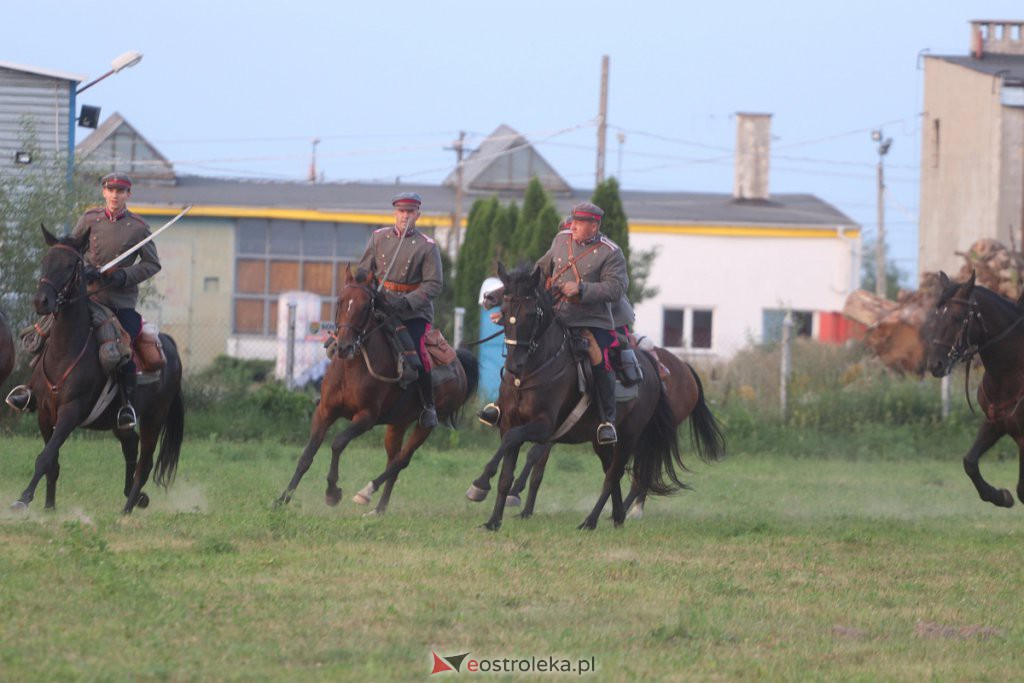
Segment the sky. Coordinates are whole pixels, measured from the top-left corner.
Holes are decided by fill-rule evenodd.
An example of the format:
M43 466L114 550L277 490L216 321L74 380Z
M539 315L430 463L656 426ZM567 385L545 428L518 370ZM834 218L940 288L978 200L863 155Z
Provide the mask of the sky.
M516 2L364 2L310 0L292 5L252 0L99 5L40 0L5 5L0 60L79 74L89 81L109 70L111 59L130 49L144 53L142 62L98 83L79 96L78 103L100 106L103 119L117 111L173 163L178 173L284 180L307 179L315 140L318 173L327 182L441 183L456 164L452 143L463 130L469 150L503 123L522 133L574 188L592 188L595 178L601 59L610 59L605 173L616 176L625 190L732 192L735 112L772 113L771 193L812 193L860 223L867 241L876 236L876 167L880 156L870 131L880 129L893 142L884 160L887 184L885 222L888 253L905 275L903 285L916 287L923 55L966 55L971 19L1024 19L1021 0L824 2L817 0L750 2L520 0ZM78 128L78 142L91 131Z

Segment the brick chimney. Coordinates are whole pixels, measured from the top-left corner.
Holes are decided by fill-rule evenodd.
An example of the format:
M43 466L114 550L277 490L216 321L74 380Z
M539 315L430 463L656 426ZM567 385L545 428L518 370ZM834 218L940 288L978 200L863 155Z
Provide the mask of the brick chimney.
M769 200L770 125L772 114L738 112L736 116L737 122L737 136L734 167L734 200Z
M985 54L1024 55L1024 21L971 20L971 56L977 59L983 59Z

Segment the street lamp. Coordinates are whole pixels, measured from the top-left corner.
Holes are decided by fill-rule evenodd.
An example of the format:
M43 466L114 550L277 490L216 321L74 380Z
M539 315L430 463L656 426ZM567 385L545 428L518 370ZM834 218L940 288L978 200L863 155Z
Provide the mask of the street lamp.
M122 54L115 58L111 63L111 70L76 90L76 95L81 93L102 80L126 68L132 67L140 62L143 56L141 52L130 51Z
M884 194L885 190L883 161L893 142L892 138L884 138L881 128L871 132L871 139L878 144L877 183L877 225L875 269L876 275L876 295L885 298L887 288L885 264L885 238L884 215Z

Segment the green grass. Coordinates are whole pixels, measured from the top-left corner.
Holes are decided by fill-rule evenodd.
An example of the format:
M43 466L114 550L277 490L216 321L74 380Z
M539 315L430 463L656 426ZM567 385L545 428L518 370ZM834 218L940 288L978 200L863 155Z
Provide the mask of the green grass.
M168 493L150 485L151 507L121 518L123 464L115 441L75 438L64 449L56 513L42 512L42 487L29 515L0 514L0 680L245 680L428 680L433 651L480 660L532 656L595 660L598 670L589 680L1015 680L1024 659L1024 624L1016 613L1024 572L1020 510L1000 510L978 500L959 463L968 438L913 457L795 457L778 451L740 450L715 467L691 462L694 491L649 502L646 518L616 530L605 517L595 533L575 531L593 503L601 481L597 459L580 449L555 449L534 519L522 521L510 514L498 534L480 530L494 499L473 505L462 496L490 452L487 446L443 451L444 438L422 450L399 481L387 517L365 517L349 497L384 466L379 447L352 448L342 460L343 504L333 509L322 504L329 450L324 448L286 510L271 506L293 472L299 447L267 442L187 441L178 480ZM14 501L29 478L39 440L5 437L0 468L0 502ZM993 458L982 465L990 482L1014 489L1018 468L1011 458Z

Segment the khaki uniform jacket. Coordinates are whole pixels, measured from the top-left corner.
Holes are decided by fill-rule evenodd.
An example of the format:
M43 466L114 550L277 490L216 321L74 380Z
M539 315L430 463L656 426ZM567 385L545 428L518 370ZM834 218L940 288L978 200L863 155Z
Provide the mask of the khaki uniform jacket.
M628 277L625 259L621 250L612 240L599 232L595 238L596 242L581 245L574 242L570 230L564 230L557 234L549 250L537 263L545 278L557 276L550 284L552 291L558 290L563 282L576 281L579 271L580 293L579 301L560 299L555 311L568 327L593 327L609 330L613 328L612 306L624 297L628 284ZM575 268L569 267L571 253L576 257Z
M403 320L422 318L431 323L434 317L433 300L442 292L443 280L440 252L434 240L418 231L415 227L409 230L402 243L399 253L395 255L401 236L393 226L375 230L359 263L360 268L375 271L378 278L383 278L386 272L388 283L397 284L400 289L415 286L414 291L398 291L391 289L385 284L383 291L391 304L404 297L409 303L411 308L400 312L398 317ZM393 268L390 264L393 257L395 262Z
M107 218L104 208L98 207L86 211L79 220L72 232L73 237L79 238L89 229L89 243L85 253L85 261L98 269L150 235L149 225L138 215L126 210L118 220L112 221ZM152 240L107 273L120 269L127 273L126 285L122 288L110 286L101 288L93 297L99 302L112 308L135 308L138 300L138 284L154 276L161 268L155 244Z
M613 304L611 310L613 321L613 326L617 329L623 326L627 326L632 327L635 321L635 313L631 305L625 295L619 301Z

